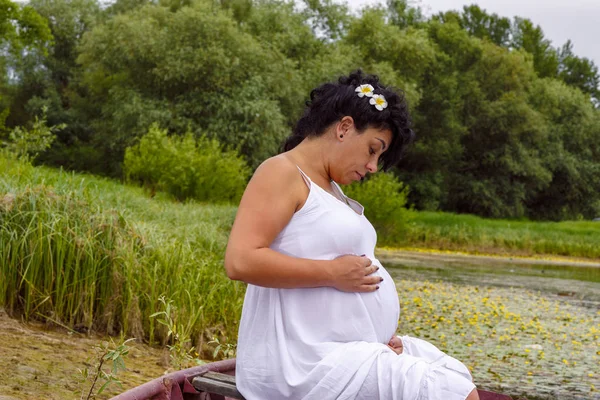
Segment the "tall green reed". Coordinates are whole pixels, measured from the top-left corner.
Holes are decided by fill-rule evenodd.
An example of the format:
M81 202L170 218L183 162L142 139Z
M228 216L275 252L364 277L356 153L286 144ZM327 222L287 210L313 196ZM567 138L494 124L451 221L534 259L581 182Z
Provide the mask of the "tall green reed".
M59 195L46 186L36 186L8 196L12 200L3 202L0 217L0 238L3 263L2 267L3 282L0 289L7 311L13 314L21 314L27 319L37 316L46 316L69 326L82 325L89 330L95 324L105 325L105 311L111 299L111 289L121 262L123 243L132 238L132 231L126 227L121 216L115 212L103 212L81 200L72 192Z
M149 317L160 309L159 297L170 299L177 307L180 318L194 322L190 332L195 345L199 347L216 337L235 339L245 286L227 278L222 265L225 244L235 211L234 207L172 202L168 199L148 199L140 189L126 186L105 179L41 168L34 168L0 158L0 293L0 302L11 314L31 318L45 319L71 327L81 327L115 334L120 332L153 342L167 343L166 331Z

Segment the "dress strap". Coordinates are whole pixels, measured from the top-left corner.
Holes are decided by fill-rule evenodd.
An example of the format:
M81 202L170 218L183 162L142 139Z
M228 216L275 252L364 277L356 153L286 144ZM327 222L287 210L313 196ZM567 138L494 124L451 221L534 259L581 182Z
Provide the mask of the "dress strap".
M357 214L362 215L364 214L364 207L357 201L346 196L343 192L340 186L334 181L332 181L332 185L337 192L340 196L350 208L352 208Z
M296 166L301 174L305 182L310 189L311 186L311 181L309 177L301 170L299 166L296 165Z
M346 196L345 195L340 187L336 182L332 180L331 183L332 183L332 187L338 195L339 199L346 203L348 205L350 205L348 201L348 197Z

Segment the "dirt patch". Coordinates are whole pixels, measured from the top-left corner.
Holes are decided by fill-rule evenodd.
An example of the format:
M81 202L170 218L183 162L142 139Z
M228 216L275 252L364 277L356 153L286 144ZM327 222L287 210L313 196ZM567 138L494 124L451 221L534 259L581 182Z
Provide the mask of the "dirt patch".
M43 324L31 323L24 324L8 317L4 311L0 308L0 398L29 399L80 399L82 389L89 388L89 384L81 385L78 369L92 368L94 352L94 346L108 338L93 335L85 336L58 331ZM140 344L134 343L125 359L127 370L119 374L123 389L114 386L97 398L107 399L125 390L139 385L160 376L166 372L165 361L168 357L163 350Z

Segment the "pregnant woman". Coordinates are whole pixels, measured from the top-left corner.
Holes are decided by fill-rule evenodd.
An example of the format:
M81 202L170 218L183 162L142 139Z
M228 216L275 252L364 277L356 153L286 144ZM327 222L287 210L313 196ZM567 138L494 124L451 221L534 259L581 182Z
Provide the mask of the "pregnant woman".
M349 184L377 171L379 164L386 170L398 163L404 149L413 139L407 107L402 96L381 84L376 77L358 71L333 83L325 83L312 91L304 113L284 146L284 152L267 160L256 170L243 195L231 233L225 257L225 267L230 278L248 283L239 332L236 375L238 389L247 400L309 399L474 400L478 398L470 373L464 365L426 341L406 336L395 336L399 315L398 293L391 277L375 256L376 233L364 214L360 204L344 195L339 184Z

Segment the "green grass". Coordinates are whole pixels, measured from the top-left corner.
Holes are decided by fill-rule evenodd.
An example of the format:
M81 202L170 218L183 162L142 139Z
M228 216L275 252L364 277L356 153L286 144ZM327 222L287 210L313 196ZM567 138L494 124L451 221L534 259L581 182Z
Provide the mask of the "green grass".
M440 212L410 212L405 235L398 238L386 238L388 242L398 245L447 250L458 250L470 252L495 253L506 253L519 255L554 255L600 259L600 222L582 221L538 222L515 220L493 220L470 215L462 215Z
M227 279L222 263L227 236L235 214L235 207L192 203L176 203L165 197L149 198L143 190L98 177L29 166L0 158L0 304L12 315L51 321L71 327L85 327L114 334L120 333L162 343L167 340L165 329L149 316L161 309L158 299L163 295L177 306L175 317L182 321L198 319L191 333L194 344L201 346L215 336L235 343L245 285Z

